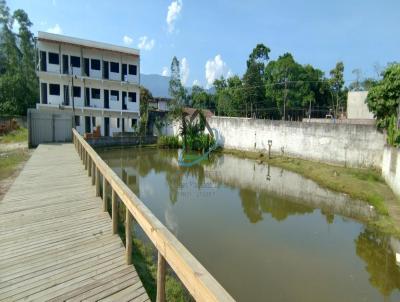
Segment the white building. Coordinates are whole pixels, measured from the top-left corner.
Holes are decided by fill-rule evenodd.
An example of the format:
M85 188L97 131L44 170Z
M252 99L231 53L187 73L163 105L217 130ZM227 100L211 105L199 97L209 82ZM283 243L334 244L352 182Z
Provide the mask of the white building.
M70 112L74 114L76 128L81 134L93 131L96 126L100 126L102 136L111 136L117 132L133 132L136 128L139 119L140 85L140 54L138 50L130 48L43 32L39 32L37 42L38 60L37 72L40 83L40 104L37 104L38 109L56 112Z
M367 94L368 96L368 91L350 91L348 92L347 101L347 118L349 119L366 120L371 120L375 119L373 113L369 111L368 105L366 104Z

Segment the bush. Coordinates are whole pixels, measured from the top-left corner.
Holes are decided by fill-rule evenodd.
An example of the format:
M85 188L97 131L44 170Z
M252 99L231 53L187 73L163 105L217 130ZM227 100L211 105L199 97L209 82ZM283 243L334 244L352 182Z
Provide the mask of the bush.
M158 142L157 142L160 147L167 148L180 148L181 146L181 144L178 136L161 136L158 138Z
M208 135L209 134L202 133L198 133L200 134L192 135L188 135L186 140L187 146L189 150L206 152L210 149L209 148L215 144L215 139Z
M390 116L389 123L387 133L387 140L389 144L396 147L400 147L400 130L397 129L397 120L396 116L392 116L391 118Z

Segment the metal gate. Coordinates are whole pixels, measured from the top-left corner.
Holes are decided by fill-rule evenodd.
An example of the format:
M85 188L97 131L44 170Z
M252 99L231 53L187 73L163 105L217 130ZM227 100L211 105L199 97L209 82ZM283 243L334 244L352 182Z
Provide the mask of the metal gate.
M28 141L29 147L35 147L42 143L68 142L72 142L72 136L73 118L71 114L63 113L53 113L40 111L36 109L28 109Z

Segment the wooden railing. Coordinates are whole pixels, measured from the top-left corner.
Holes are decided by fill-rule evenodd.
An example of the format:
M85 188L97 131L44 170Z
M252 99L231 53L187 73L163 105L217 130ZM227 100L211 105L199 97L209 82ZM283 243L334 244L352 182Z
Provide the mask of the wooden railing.
M111 187L111 202L112 230L115 235L117 232L117 195L126 207L125 227L126 239L126 260L128 264L132 264L132 216L155 246L158 252L157 287L157 301L165 301L165 285L166 263L168 263L178 277L196 301L235 301L226 291L199 262L177 239L155 216L118 176L100 157L75 129L73 129L73 142L80 157L92 180L92 184L96 186L96 195L100 197L100 175L102 176L103 186L103 210L107 212L107 190Z

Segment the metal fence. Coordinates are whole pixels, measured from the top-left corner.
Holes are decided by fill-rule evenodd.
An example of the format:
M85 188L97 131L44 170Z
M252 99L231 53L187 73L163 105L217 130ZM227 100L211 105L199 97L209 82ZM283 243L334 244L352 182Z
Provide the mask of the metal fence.
M27 124L28 128L28 143L29 147L35 147L42 143L68 142L72 142L72 135L73 119L71 114L61 113L63 114L45 112L34 109L28 109L28 120Z

